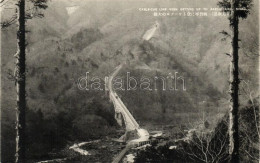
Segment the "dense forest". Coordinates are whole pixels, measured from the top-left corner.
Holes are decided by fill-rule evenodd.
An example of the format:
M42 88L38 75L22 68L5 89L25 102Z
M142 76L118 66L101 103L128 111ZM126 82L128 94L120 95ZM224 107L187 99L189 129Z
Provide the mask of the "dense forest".
M148 130L163 130L171 140L165 144L155 143L146 149L137 152L136 162L148 162L152 160L158 162L169 161L222 162L226 161L227 151L223 150L215 161L208 157L197 158L203 151L197 146L198 142L206 143L211 150L217 150L220 137L226 139L228 116L228 85L230 56L226 55L231 49L230 39L222 35L221 31L229 31L229 23L227 17L155 17L148 13L137 12L137 8L146 6L147 1L104 2L100 6L98 1L63 1L54 0L48 2L48 7L44 12L44 17L28 20L26 27L29 32L26 38L28 43L26 64L27 86L26 131L27 157L32 162L54 158L53 153L59 153L59 157L65 154L59 152L76 142L95 140L103 138L107 136L116 137L122 128L117 124L114 118L114 108L106 91L84 91L79 89L77 83L79 78L89 72L94 76L98 76L102 79L112 73L115 67L124 62L128 63L118 75L125 79L127 71L137 78L143 77L166 76L170 73L177 73L185 78L187 89L184 91L180 89L175 91L158 89L158 91L117 91L120 97L139 124ZM242 161L257 160L258 152L257 145L259 132L255 126L260 124L251 120L254 116L258 121L259 106L257 89L258 85L258 34L259 27L254 23L258 18L258 2L255 0L249 17L240 22L240 76L245 81L241 83L239 119L241 124L240 136L247 139L241 139L241 151L248 151L242 157ZM14 55L16 51L16 24L2 30L1 45L1 87L2 91L1 102L1 138L2 158L3 162L13 162L15 151L15 117L16 93L12 76L15 64ZM189 1L178 0L173 2L165 1L160 2L156 1L149 2L150 6L163 7L167 6L184 7L217 7L216 1L210 1L202 5L202 0ZM177 143L173 141L180 133L179 128L191 129L196 128L192 135L193 141L188 143L184 141L178 144L181 148L174 150L168 149ZM148 41L142 40L143 33L158 20L160 27L155 37ZM4 10L2 18L9 18L13 11ZM78 6L75 12L68 12L71 6ZM227 149L228 140L223 143L223 148ZM209 134L201 135L204 131ZM189 157L192 153L196 157Z

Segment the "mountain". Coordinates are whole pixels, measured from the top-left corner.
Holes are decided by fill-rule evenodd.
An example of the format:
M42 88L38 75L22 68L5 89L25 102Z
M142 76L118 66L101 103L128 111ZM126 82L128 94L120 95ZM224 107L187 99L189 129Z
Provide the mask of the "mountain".
M79 78L86 75L86 72L90 72L91 77L97 76L103 79L111 74L119 64L126 62L126 66L119 75L126 81L126 75L128 71L138 79L145 76L153 80L151 87L155 87L154 76L160 76L165 77L176 72L186 80L186 91L180 89L177 91L161 90L161 83L157 83L160 89L156 91L118 91L119 96L139 123L146 128L154 130L162 126L173 125L177 126L198 121L205 112L212 126L219 117L215 114L224 115L228 109L228 91L229 66L230 58L225 54L230 52L230 39L223 40L224 36L219 33L224 30L229 32L229 27L227 17L191 17L179 16L157 17L153 16L152 12L142 12L139 8L156 7L199 7L204 0L188 1L150 1L147 7L147 1L117 1L100 3L99 1L66 1L66 3L57 0L49 2L48 7L44 12L44 18L28 20L27 27L30 32L27 36L28 41L27 54L27 94L28 108L31 122L35 120L33 116L43 118L42 123L36 125L48 124L45 132L52 133L51 138L58 135L66 137L63 143L67 141L96 139L109 133L114 133L118 127L114 120L114 109L105 91L83 91L79 89L77 83ZM14 125L15 115L15 90L12 78L15 60L13 56L16 50L16 27L12 26L2 32L2 90L4 94L2 98L2 117L4 122L3 129L7 132L6 137L10 137L13 132L8 130ZM254 89L257 85L257 71L258 61L254 58L257 51L258 37L254 35L259 29L253 25L257 15L256 6L248 19L241 21L240 26L241 45L240 56L241 77L250 80ZM142 39L143 35L156 21L160 25L154 37L147 41ZM216 7L215 1L206 2L204 7ZM242 106L248 100L241 95ZM61 127L64 131L54 129ZM87 132L90 127L91 133Z
M42 102L48 104L50 108L56 108L55 103L51 102L43 102L47 100L54 100L56 96L61 96L72 89L76 89L75 83L74 84L79 76L83 75L85 71L91 71L91 73L103 76L109 75L116 66L127 58L128 61L136 63L132 70L136 72L135 67L144 63L151 71L143 73L153 74L157 69L163 72L169 72L180 71L188 76L192 82L197 77L199 82L193 86L189 85L190 89L196 88L203 91L195 92L203 96L207 96L200 101L206 101L203 99L212 99L211 95L204 95L203 89L212 88L221 95L220 100L227 97L225 90L228 88L228 66L230 61L229 57L224 54L229 52L228 40L220 41L223 37L219 32L223 30L228 30L228 22L226 17L215 17L211 16L205 17L154 17L148 12L142 12L138 11L138 7L142 7L146 2L139 2L129 7L130 1L119 3L115 2L111 3L106 2L101 5L98 2L88 1L80 3L69 1L62 3L58 1L54 1L49 3L49 7L45 12L45 17L41 19L33 19L28 22L28 28L30 32L28 39L29 44L27 57L29 98L32 96L39 96L39 102L35 99L28 101L37 105ZM11 54L15 52L15 34L12 32L16 29L12 27L3 32L3 38L13 38L4 49L3 54L4 68L12 70L14 61ZM143 41L142 37L145 31L158 20L160 27L155 37L148 41ZM191 5L190 2L184 1L182 3L165 1L161 3L154 1L149 5L159 7L176 5L176 7ZM246 41L247 37L243 33L251 23L254 19L248 19L241 22L241 35ZM241 56L241 67L246 67L243 71L248 72L246 65L249 61L251 66L258 63ZM46 89L52 91L48 94L39 92L39 85L43 85ZM80 4L70 13L68 13L68 8ZM197 6L197 1L191 4ZM42 106L43 110L49 107ZM6 78L6 84L9 85L8 80ZM56 109L49 109L51 110L56 112ZM248 46L246 42L243 46ZM189 98L194 102L192 97ZM187 96L191 96L188 92ZM5 88L12 88L9 86Z
M103 77L109 75L116 66L127 58L127 60L137 65L132 67L132 71L136 71L136 66L144 64L151 70L143 73L154 74L156 69L164 73L177 71L185 74L191 82L198 78L198 83L188 83L189 88L186 95L179 94L180 98L187 98L187 107L192 105L188 101L196 102L189 91L195 88L198 89L196 93L203 97L200 101L207 101L212 98L210 94L204 94L206 89L212 88L220 98L214 102L218 103L227 97L226 91L228 87L228 66L230 61L229 57L224 54L229 52L228 40L220 41L223 37L219 32L223 30L228 30L228 22L226 17L166 17L164 18L151 16L151 13L138 12L138 8L143 6L146 2L139 2L130 7L128 7L131 2L111 3L106 2L101 5L97 2L89 1L78 3L70 1L63 3L58 1L54 1L49 3L49 7L45 12L45 17L41 19L33 19L28 22L28 28L31 31L28 37L29 44L27 57L28 73L28 98L28 102L40 107L39 103L47 103L41 107L48 114L57 111L55 102L43 102L47 100L54 100L58 97L62 96L72 89L77 89L75 83L78 77L84 74L85 71L90 71L94 74L100 75ZM15 52L15 40L14 28L13 27L3 32L3 38L13 38L6 47L7 52L4 51L4 63L3 65L5 69L13 69L13 59L11 54ZM155 37L148 41L143 41L142 37L145 31L158 20L160 26ZM165 1L161 3L154 1L150 4L157 7L168 6L185 6L191 3L186 1L181 3ZM252 18L241 22L241 31L247 30L247 25L254 20ZM253 63L245 57L241 57L241 67L245 67L247 62ZM80 4L68 15L68 7L75 6L75 4ZM41 92L38 88L46 88L46 92ZM246 40L246 36L241 32L241 36ZM195 7L197 2L192 3ZM30 97L37 98L31 100ZM247 67L244 71L248 72ZM8 81L6 85L10 85ZM5 88L12 88L9 86Z

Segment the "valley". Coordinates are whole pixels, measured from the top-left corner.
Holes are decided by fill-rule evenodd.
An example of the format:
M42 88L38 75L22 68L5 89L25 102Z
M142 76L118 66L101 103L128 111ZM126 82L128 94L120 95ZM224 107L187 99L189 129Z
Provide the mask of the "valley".
M62 2L58 0L53 0L48 3L48 7L44 12L44 17L28 20L26 28L30 31L27 35L26 63L27 67L26 76L27 107L26 111L27 139L27 152L31 162L58 159L67 159L63 162L111 162L123 149L124 157L119 160L124 161L126 157L141 156L139 162L143 161L141 155L150 158L149 152L160 155L161 151L178 156L175 152L189 147L183 139L188 135L204 133L219 133L218 129L226 132L224 122L229 109L229 101L228 86L230 57L225 54L230 52L230 38L225 38L220 32L229 30L228 20L224 17L155 17L143 11L167 7L188 9L192 6L196 7L201 0L191 1L187 0L165 1L160 2L152 1L147 5L147 0L141 1L107 2L70 0ZM16 40L16 25L2 31L1 69L2 67L1 85L3 94L1 100L2 137L7 141L2 141L2 147L9 150L2 151L2 158L8 162L13 162L15 150L15 119L16 93L12 74L15 66ZM256 6L251 11L251 16L241 22L240 32L241 40L240 50L241 56L239 61L241 78L250 84L240 86L252 90L252 97L258 97L259 93L254 91L259 86L258 79L258 60L253 57L258 55L258 38L256 34L259 28L254 25L258 10ZM146 132L144 141L155 140L147 149L125 149L128 145L117 140L130 128L136 131L132 139L138 139L138 132L147 131L150 135L149 140ZM249 108L254 107L248 100L247 94L241 89L241 107L251 115ZM162 132L162 137L158 141L150 136ZM126 107L129 118L119 118ZM217 2L210 1L205 6L215 8ZM247 126L252 127L248 121L248 117L241 116ZM111 75L117 70L119 65L123 65L112 80ZM130 127L125 124L127 120L136 121L131 123ZM176 150L169 150L169 146L177 146ZM218 139L212 136L212 140Z

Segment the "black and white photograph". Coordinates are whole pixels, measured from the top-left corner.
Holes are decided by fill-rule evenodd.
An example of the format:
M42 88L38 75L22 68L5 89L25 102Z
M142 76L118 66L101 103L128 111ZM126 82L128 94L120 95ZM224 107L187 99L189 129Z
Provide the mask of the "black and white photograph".
M7 163L260 163L260 140L259 107L260 103L259 74L259 0L253 0L0 0L1 23L0 92L0 163Z

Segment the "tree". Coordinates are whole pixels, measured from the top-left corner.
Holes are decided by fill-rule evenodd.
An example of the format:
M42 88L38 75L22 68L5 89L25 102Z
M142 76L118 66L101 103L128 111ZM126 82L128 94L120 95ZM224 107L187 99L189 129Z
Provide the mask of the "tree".
M33 5L26 11L26 0L19 0L16 4L16 10L15 15L13 15L11 19L5 20L1 23L1 28L5 28L13 24L17 20L18 29L17 32L17 52L14 56L16 59L16 65L14 75L17 95L16 122L16 153L15 157L16 157L15 161L21 163L26 162L25 151L26 149L25 144L26 134L25 136L26 118L26 62L25 64L26 58L26 28L25 24L27 19L31 19L33 17L43 17L42 13L38 12L38 9L47 9L47 0L27 0ZM0 2L4 5L8 2L8 0L4 0Z
M230 64L230 93L231 97L230 101L230 105L229 120L230 118L229 127L229 146L230 162L239 162L239 145L238 124L238 118L239 98L238 92L239 90L239 81L240 83L239 76L239 71L238 62L239 58L238 53L238 37L239 33L238 28L239 20L237 14L236 8L238 7L238 0L231 0L231 14L230 23L232 30L232 36L231 34L232 40L232 52L231 57L232 55L232 60Z
M17 42L18 47L17 52L15 56L17 58L16 63L16 68L15 72L16 84L17 97L17 101L16 126L16 136L17 134L16 141L16 162L25 162L25 120L26 98L26 93L25 86L26 84L25 79L26 81L25 71L26 67L25 62L25 57L26 53L25 51L26 47L25 42L25 0L19 0L17 4L18 21Z
M207 122L204 118L204 116L202 116L197 123L189 123L189 128L188 132L183 132L183 131L180 127L179 131L184 137L180 142L180 143L177 149L178 149L187 157L194 162L216 163L221 162L226 162L228 158L228 134L227 129L228 131L228 126L227 124L228 120L227 116L224 116L216 125L213 129L206 126L205 127L205 122Z
M259 96L255 98L254 97L256 96L257 92L253 91L250 87L250 81L247 81L243 80L242 83L242 90L247 98L249 99L248 104L250 106L245 107L245 109L240 111L241 116L240 117L241 124L241 128L239 132L241 133L241 137L244 139L239 141L244 145L240 147L240 151L242 151L252 160L256 160L254 161L260 162L260 157L259 159L260 153L259 144L260 139L260 135L259 114Z
M224 8L224 12L228 12L230 14L229 18L231 30L232 31L230 36L231 38L232 49L230 55L232 59L231 58L230 69L230 83L229 92L231 97L230 101L229 122L229 146L230 162L239 162L239 145L238 124L239 126L238 119L239 97L239 85L240 81L239 76L239 67L238 63L239 59L239 43L238 45L239 39L239 18L246 19L249 13L250 13L250 9L252 6L252 0L224 0L218 3L219 6ZM240 9L243 8L243 10Z

